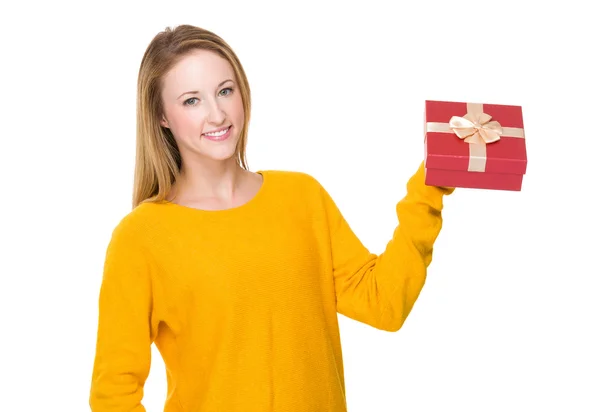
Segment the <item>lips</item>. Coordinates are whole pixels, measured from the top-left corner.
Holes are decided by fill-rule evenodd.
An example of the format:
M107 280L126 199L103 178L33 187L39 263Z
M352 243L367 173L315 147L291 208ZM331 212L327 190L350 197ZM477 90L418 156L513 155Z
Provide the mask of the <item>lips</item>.
M223 141L227 139L228 139L231 134L232 126L231 126L219 129L221 133L216 135L202 134L202 137L211 141ZM215 133L213 132L208 132L211 133Z
M218 129L212 130L208 132L202 134L202 135L206 135L208 133L217 133L222 131L225 130L229 129L232 126L225 126L227 127L222 127Z

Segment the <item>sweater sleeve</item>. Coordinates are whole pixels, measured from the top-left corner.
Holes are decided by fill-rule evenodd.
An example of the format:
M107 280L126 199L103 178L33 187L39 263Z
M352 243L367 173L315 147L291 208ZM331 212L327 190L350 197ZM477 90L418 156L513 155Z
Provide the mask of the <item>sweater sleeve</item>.
M355 235L329 194L322 188L330 234L333 277L336 293L338 312L350 318L382 330L395 332L401 328L412 309L425 283L427 268L432 259L433 245L442 227L442 200L444 195L452 193L455 188L444 188L425 185L425 174L424 165L422 162L417 171L406 184L406 196L396 204L398 223L383 253L379 255L370 252Z
M136 412L145 412L145 408L142 404L143 387L150 372L151 344L156 333L156 322L153 322L152 299L152 292L148 259L140 243L129 227L122 223L113 232L106 252L103 275L99 296L99 305L96 349L89 402L92 411L97 412L121 411Z

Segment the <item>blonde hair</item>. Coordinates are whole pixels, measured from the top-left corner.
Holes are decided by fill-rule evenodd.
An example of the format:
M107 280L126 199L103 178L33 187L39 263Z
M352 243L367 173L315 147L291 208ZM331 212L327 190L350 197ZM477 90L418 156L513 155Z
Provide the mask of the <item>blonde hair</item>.
M132 207L136 208L139 204L147 202L163 202L181 172L181 155L170 130L159 125L163 110L161 96L163 77L172 67L190 52L196 49L210 50L227 60L232 66L241 96L244 112L244 122L234 156L241 167L247 170L246 147L251 105L251 100L249 83L241 63L231 48L222 38L207 30L189 25L180 25L173 28L167 28L155 36L144 53L139 70L137 86L137 110L136 151Z

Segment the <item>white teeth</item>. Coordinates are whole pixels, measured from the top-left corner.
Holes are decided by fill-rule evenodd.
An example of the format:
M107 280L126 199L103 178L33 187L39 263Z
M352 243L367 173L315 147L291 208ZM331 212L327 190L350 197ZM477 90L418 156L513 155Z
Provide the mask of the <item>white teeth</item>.
M230 129L228 128L219 132L209 133L205 133L205 135L216 137L224 135Z

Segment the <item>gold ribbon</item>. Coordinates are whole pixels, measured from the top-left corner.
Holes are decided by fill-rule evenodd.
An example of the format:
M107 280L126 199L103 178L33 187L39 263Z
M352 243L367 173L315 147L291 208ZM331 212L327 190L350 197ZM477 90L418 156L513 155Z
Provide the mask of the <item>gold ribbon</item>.
M465 142L469 144L469 160L468 171L479 172L485 172L487 157L487 144L496 142L500 140L501 136L506 136L524 138L524 128L502 127L498 121L491 121L492 117L483 111L483 104L477 103L467 103L467 112L463 117L453 116L448 123L426 122L426 132L454 133Z
M463 139L465 143L484 144L492 143L499 140L502 133L502 128L499 122L495 121L490 121L492 116L483 112L472 113L474 112L469 112L462 117L454 116L450 119L450 127L459 138Z

